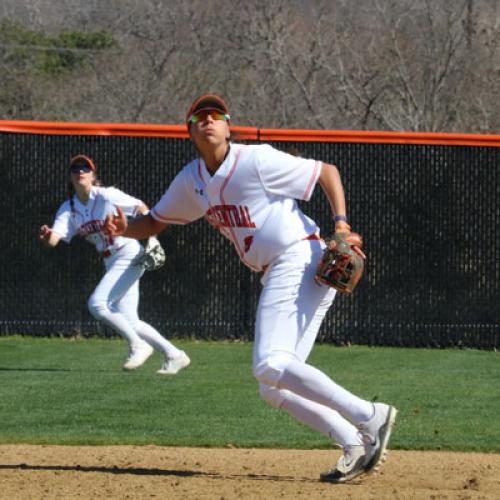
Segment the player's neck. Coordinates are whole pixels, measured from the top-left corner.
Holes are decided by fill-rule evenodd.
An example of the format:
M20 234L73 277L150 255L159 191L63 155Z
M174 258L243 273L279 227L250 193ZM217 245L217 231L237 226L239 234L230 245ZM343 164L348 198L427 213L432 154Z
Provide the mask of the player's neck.
M75 187L75 193L79 201L84 204L87 203L90 197L90 193L92 188L92 186L86 187L87 186L84 186L80 187Z
M203 159L207 168L212 175L217 171L224 161L229 153L230 147L229 143L223 143L220 147L203 153Z

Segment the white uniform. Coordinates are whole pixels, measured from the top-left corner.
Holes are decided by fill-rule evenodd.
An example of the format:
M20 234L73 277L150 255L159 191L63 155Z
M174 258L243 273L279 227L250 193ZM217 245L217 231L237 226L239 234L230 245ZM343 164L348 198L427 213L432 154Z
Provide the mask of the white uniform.
M106 251L114 255L118 250L127 247L127 253L137 255L140 250L140 242L120 236L111 237L106 235L101 229L108 214L114 213L114 206L120 206L128 217L137 215L137 209L141 205L141 201L113 187L94 187L91 191L88 202L84 205L77 197L73 195L73 210L69 200L65 201L58 210L52 230L61 236L68 244L75 235L83 237L96 247L97 252L102 253Z
M319 175L321 163L313 160L307 160L282 153L266 145L250 146L232 145L228 156L212 178L208 172L202 159L192 161L180 172L158 204L151 210L151 215L160 222L183 224L193 221L203 216L225 236L231 240L241 260L254 271L261 271L277 256L291 245L319 231L317 225L298 208L296 199L309 200Z
M138 316L139 290L139 281L144 272L143 266L137 266L132 263L133 259L141 254L143 247L137 240L121 237L110 237L102 231L107 214L115 214L115 207L121 207L126 215L134 217L143 202L113 187L93 187L87 203L82 203L75 194L72 199L73 208L69 200L65 201L57 212L52 231L60 236L68 244L75 235L81 236L95 246L97 251L103 256L106 269L106 273L99 283L88 301L89 312L97 319L105 322L129 342L131 352L138 349L146 342L164 353L168 360L179 356L180 351L150 325L140 320Z
M263 287L257 311L253 366L254 375L259 380L262 397L272 405L284 409L301 421L336 440L343 446L361 444L361 439L357 428L352 424L369 420L373 412L372 404L355 396L339 386L324 374L306 363L322 321L335 296L334 289L315 283L313 276L325 244L320 239L317 224L300 210L296 200L309 200L321 172L322 162L294 156L281 152L268 145L231 145L227 157L212 177L202 159L193 160L180 171L160 200L151 211L152 217L160 222L172 224L184 224L204 217L232 242L242 262L255 271L265 271L261 280Z

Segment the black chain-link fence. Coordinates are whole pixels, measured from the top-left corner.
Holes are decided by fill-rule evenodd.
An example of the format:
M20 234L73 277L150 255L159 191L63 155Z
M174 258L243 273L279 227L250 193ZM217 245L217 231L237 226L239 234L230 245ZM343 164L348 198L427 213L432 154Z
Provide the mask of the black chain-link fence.
M364 236L367 257L367 270L353 297L338 296L321 329L320 340L334 343L409 346L467 346L492 349L500 346L500 226L500 148L479 146L402 145L317 142L275 142L277 148L286 150L293 146L303 155L339 165L347 196L351 225ZM94 158L103 185L114 185L153 206L183 164L196 154L188 140L140 137L57 135L0 133L1 196L0 208L1 240L0 334L55 335L109 335L113 333L95 322L86 309L86 301L103 273L103 265L92 246L76 239L69 246L62 243L54 249L46 249L36 240L40 224L52 224L57 207L67 198L67 162L72 155L82 152ZM167 264L159 271L146 274L141 281L140 316L169 337L253 339L254 316L259 292L259 276L241 265L231 245L202 220L187 226L172 227L159 236L167 252ZM319 185L310 201L301 207L320 224L325 235L332 231L330 210Z

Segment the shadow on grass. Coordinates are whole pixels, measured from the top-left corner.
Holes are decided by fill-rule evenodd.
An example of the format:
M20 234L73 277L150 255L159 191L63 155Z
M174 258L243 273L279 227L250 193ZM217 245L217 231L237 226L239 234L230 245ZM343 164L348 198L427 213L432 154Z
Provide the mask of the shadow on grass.
M230 479L239 480L243 479L269 481L279 481L309 483L317 483L317 480L288 476L271 475L261 474L220 474L216 472L195 471L187 470L177 470L150 468L125 468L115 467L83 466L77 465L73 466L59 465L31 465L22 463L22 464L0 465L0 470L17 470L40 471L60 471L83 472L93 472L119 475L124 474L151 476L201 477L207 477L215 479Z

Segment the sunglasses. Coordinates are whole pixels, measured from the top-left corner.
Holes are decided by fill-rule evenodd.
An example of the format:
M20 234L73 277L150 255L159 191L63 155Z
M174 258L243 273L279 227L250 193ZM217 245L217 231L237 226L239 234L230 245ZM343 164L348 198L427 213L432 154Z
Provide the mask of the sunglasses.
M222 112L208 109L210 110L202 110L192 115L189 120L190 123L196 123L206 121L209 115L211 116L213 120L220 121L227 121L230 119L230 115L226 114Z
M93 170L92 169L88 164L73 164L70 168L70 172L75 174L80 173L80 171L85 173L89 173Z

